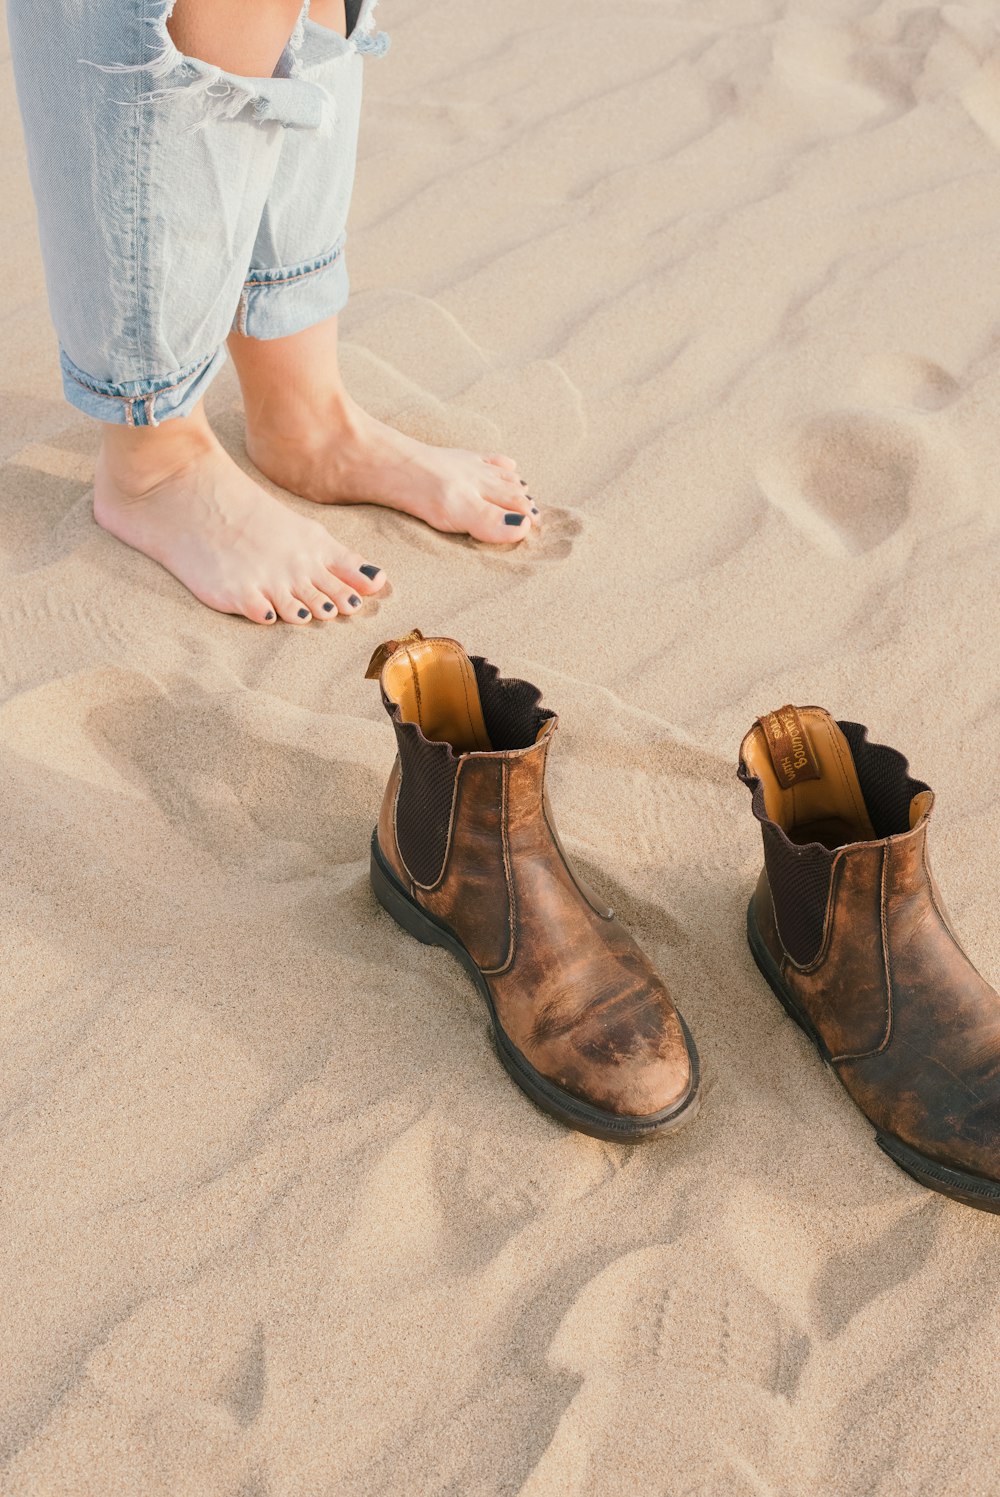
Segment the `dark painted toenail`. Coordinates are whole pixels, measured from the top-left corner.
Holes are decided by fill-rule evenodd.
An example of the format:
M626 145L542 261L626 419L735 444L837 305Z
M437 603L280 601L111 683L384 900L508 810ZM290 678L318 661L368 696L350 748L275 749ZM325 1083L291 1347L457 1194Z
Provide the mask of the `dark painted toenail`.
M334 608L334 604L329 601L323 603L323 608L325 612L330 612Z
M505 516L505 523L509 525L519 525L523 523L525 517L522 515L511 513L507 513Z
M520 480L519 480L522 486L527 487L527 481L522 479Z
M265 616L265 621L273 621L275 616L273 611L268 611Z
M309 617L309 610L303 608L298 611L298 618L303 619Z
M365 564L359 567L360 573L372 580L381 572L382 569L372 564Z
M361 605L361 600L359 596L355 594L349 596L348 602L350 606L357 607Z
M532 505L532 514L537 515L540 513L539 509Z

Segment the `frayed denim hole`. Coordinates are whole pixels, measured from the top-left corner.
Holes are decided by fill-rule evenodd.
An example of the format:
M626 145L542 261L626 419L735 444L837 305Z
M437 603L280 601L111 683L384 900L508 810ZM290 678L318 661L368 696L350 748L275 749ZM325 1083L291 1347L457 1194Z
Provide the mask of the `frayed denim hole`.
M143 74L151 80L170 79L163 87L147 89L138 100L120 101L135 107L144 103L156 104L176 97L202 93L206 102L205 115L185 128L182 133L195 133L213 122L234 119L250 106L254 122L265 124L277 117L273 102L262 95L252 79L241 79L217 66L181 53L169 33L168 23L177 0L162 0L155 13L144 20L153 33L148 60L138 63L102 63L92 59L81 59L82 63L108 74L118 75ZM287 59L288 77L297 77L308 4L305 0L299 19L279 62L279 68ZM333 122L323 117L320 129L328 132Z
M350 40L358 54L381 57L389 50L390 39L385 32L375 32L375 13L380 0L363 0L356 25L350 35Z
M377 58L385 55L390 45L390 40L386 32L378 32L373 35L363 35L357 38L354 44L356 49L359 54Z
M81 64L108 74L124 75L144 73L153 78L166 77L185 61L169 34L168 23L177 0L163 0L156 14L146 17L144 23L151 31L150 47L151 53L149 60L134 64L122 63L102 63L93 59L80 59Z
M304 43L306 22L309 15L310 0L305 0L292 33L271 75L275 78L296 78L300 76L302 68L301 55Z

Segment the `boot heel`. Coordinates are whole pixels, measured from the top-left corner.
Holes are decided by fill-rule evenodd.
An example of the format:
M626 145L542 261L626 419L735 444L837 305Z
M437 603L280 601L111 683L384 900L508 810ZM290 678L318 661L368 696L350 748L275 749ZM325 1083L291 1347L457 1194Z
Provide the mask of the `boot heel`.
M442 934L414 903L384 862L377 844L377 833L373 833L371 848L370 879L375 897L382 906L405 931L423 943L430 945L445 945Z

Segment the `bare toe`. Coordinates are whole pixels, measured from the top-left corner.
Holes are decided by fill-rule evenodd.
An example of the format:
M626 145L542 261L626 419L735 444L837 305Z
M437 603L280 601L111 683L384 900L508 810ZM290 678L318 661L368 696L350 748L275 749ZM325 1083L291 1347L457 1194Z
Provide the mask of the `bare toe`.
M465 527L470 535L479 540L496 544L510 544L523 540L530 532L532 528L529 517L512 510L502 508L496 504L481 500L474 503L465 518Z
M295 596L308 611L314 620L320 621L334 617L337 610L337 602L333 588L308 582L303 582L295 587Z
M312 621L311 611L299 597L286 590L275 591L274 598L274 603L279 618L288 623L295 624L304 624Z
M362 605L362 598L355 592L352 591L347 593L346 598L342 600L338 598L338 605L341 613L346 616L350 616L359 610Z
M261 592L255 592L243 599L240 609L244 616L253 622L264 624L273 624L278 620L272 601Z
M367 596L378 592L384 587L387 581L386 573L375 564L367 561L361 555L345 550L326 564L329 571L339 582L346 585L349 591L357 592ZM331 596L338 595L332 591Z
M263 625L282 620L299 625L360 609L362 596L377 592L387 580L380 568L332 539L323 526L297 516L244 475L210 433L195 426L189 438L182 423L166 423L180 432L177 443L161 451L162 443L149 449L138 477L113 443L102 448L95 484L94 513L102 527L161 564L181 580L200 601L221 612L242 615Z
M362 606L362 598L350 583L341 582L328 572L325 579L321 576L316 579L317 586L334 602L337 613L349 617Z
M531 498L524 489L517 485L512 485L499 479L489 479L482 487L482 495L492 503L531 518L538 513Z

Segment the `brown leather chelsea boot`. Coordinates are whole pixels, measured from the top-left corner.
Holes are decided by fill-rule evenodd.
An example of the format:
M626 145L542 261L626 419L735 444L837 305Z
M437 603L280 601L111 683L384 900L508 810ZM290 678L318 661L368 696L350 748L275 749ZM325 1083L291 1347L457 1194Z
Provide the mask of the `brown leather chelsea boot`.
M789 1015L801 1026L876 1130L876 1142L895 1162L925 1186L982 1209L1000 1212L1000 998L975 969L957 941L929 868L926 839L934 798L927 785L910 777L907 762L895 749L869 743L865 726L833 719L821 708L787 706L758 720L741 746L739 776L753 791L752 807L763 834L765 865L748 911L748 941L758 966Z
M367 675L378 679L399 747L372 842L371 879L376 898L403 928L424 943L442 946L462 961L486 1002L500 1059L517 1084L543 1109L575 1129L607 1140L634 1141L672 1130L695 1115L699 1080L696 1049L658 974L614 916L572 871L558 840L544 788L546 762L556 727L555 715L539 706L540 692L527 681L500 679L497 669L448 638L424 638L416 631L375 651Z

